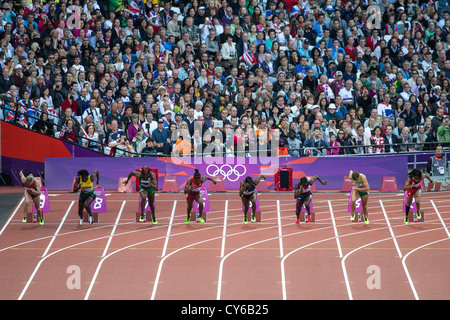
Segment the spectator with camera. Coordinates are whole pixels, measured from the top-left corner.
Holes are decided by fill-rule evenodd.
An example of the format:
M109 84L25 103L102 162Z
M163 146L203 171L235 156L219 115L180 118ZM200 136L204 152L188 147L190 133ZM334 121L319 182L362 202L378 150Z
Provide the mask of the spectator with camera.
M445 147L449 147L450 145L450 119L448 115L443 115L443 120L441 124L438 128L437 134L439 143L443 145Z

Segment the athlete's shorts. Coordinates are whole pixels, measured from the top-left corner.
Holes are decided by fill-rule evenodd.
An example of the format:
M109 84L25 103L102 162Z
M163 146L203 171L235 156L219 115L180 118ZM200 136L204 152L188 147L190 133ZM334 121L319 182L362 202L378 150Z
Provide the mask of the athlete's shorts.
M197 193L190 193L186 195L186 199L190 201L191 201L195 200L200 192L195 192Z
M94 200L96 197L95 190L92 190L88 192L81 192L80 194L79 201L83 203L90 197L92 197Z
M303 195L302 195L297 198L297 200L304 202L308 197L312 197L312 193L307 194Z
M365 196L369 194L369 192L363 192L357 191L358 195L361 197Z
M242 197L246 199L251 199L253 197L254 193L250 193L252 194L244 194Z
M149 194L155 194L156 192L157 191L153 188L152 187L146 188L141 185L139 187L139 191L143 190L147 192Z
M416 192L417 191L422 189L420 185L419 187L411 189L406 190L408 196L411 196L415 194Z

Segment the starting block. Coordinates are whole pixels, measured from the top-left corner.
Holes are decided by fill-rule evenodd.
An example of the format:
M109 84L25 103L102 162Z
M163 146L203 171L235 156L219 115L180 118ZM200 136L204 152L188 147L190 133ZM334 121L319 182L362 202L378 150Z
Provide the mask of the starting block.
M261 179L259 183L258 182L258 187L260 192L269 192L268 185L267 181L262 179Z
M124 183L127 179L127 177L120 177L118 180L117 191L115 192L126 193L130 193L134 192L133 187L133 186L136 182L136 177L132 176L129 181L127 185L124 185Z
M90 206L94 222L96 223L100 221L99 218L99 213L106 213L107 211L107 204L106 199L105 192L103 187L98 186L94 188L95 194L96 192L96 197ZM89 222L88 218L89 216L86 210L83 214L83 221L85 222Z
M164 179L162 191L165 192L178 192L178 185L177 180L175 176L164 176Z
M94 189L96 196L96 197L90 206L93 219L94 222L96 223L100 222L98 213L106 213L107 211L107 205L105 193L104 188L100 186L98 186L94 188ZM86 210L83 213L83 222L89 222L89 215Z
M383 176L382 179L380 190L380 192L398 192L398 190L395 176Z
M347 176L346 175L343 179L343 183L340 191L343 192L347 192L351 191L353 187L353 183L351 179Z
M151 221L152 219L151 214L151 210L149 206L148 199L148 197L145 202L145 206L144 210L145 212L145 221ZM139 219L141 215L141 205L140 205L142 198L141 194L139 197L138 208L137 212L136 213L136 222L139 222ZM155 211L156 211L156 207L155 206ZM155 201L154 204L155 205Z
M355 213L358 217L358 219L355 218L352 222L361 222L362 220L362 209L361 198L359 198L356 200L355 207ZM353 187L350 191L348 203L348 211L351 215L352 210L351 207Z
M258 196L257 194L255 203L256 207L255 214L256 222L261 222L262 220L261 209L260 211L259 200ZM246 213L244 205L242 205L242 209L243 213L247 216L247 221L251 221L252 209L252 201L251 203L250 201L248 210ZM257 192L256 190L255 188L255 192Z
M420 210L421 215L421 219L417 219L415 212L417 212L416 202L413 196L412 202L410 206L410 210L408 216L410 223L411 221L416 222L424 222L424 211L422 210ZM407 197L407 193L405 190L404 194L403 207L403 211L405 214L406 210Z
M100 186L96 186L94 189L96 196L96 197L90 206L92 214L93 213L106 213L107 211L107 203L104 188Z
M427 191L433 191L434 188L434 191L441 191L442 184L443 183L439 181L435 181L432 183L428 183L427 187ZM422 189L426 189L424 188L422 187ZM420 184L423 184L423 180L422 183Z
M313 206L313 202L312 197L310 203L310 208L311 222L315 222L315 214ZM305 215L307 212L306 207L303 205L302 204L301 213L305 213L304 214L300 214L300 220L301 222L305 222Z
M48 192L46 188L45 187L41 187L40 192L41 192L40 199L40 209L41 209L43 213L48 213L50 212L49 207L49 201ZM36 217L37 211L34 202L32 202L32 208L31 212L27 212L27 222L31 223L32 222L37 222L37 215Z
M206 223L207 220L207 213L210 212L210 206L208 194L208 190L206 188L202 187L200 190L200 194L202 195L204 208L203 206L202 218L203 218ZM194 214L196 215L191 214L190 221L197 221L197 219L199 211L199 207L198 203L194 200L192 212L197 214Z
M209 187L209 191L212 192L223 192L227 191L225 189L223 178L222 176L215 176L213 179L215 180L217 184L210 182Z

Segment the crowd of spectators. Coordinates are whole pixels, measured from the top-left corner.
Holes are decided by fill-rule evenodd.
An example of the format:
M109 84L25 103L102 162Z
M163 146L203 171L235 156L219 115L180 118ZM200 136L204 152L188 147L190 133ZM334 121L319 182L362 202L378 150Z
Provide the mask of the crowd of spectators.
M331 155L388 152L434 149L434 143L450 144L449 106L450 101L450 9L448 1L436 0L208 0L137 1L133 0L5 0L0 3L0 90L3 119L33 130L116 156L127 156L165 154L190 155L257 156L259 151L280 155L296 156L326 154Z

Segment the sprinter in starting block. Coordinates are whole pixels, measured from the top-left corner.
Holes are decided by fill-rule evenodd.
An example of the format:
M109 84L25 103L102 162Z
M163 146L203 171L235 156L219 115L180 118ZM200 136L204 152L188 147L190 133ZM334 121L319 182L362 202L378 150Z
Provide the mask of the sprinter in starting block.
M37 211L40 226L44 224L43 212L40 207L41 183L30 173L26 178L21 170L20 172L20 178L25 187L24 198L25 196L24 217L21 222L27 222L27 216L28 206L33 202Z
M370 187L367 179L365 175L356 171L350 170L349 174L349 178L350 178L354 186L351 192L351 221L354 221L356 217L355 211L356 207L356 202L360 197L361 201L364 223L369 225L369 219L368 215L367 204L369 196Z
M194 175L187 180L184 192L186 194L187 208L187 217L185 221L188 225L190 221L191 211L195 200L198 204L199 213L198 220L201 224L205 222L202 216L204 206L203 201L203 197L200 191L203 184L206 180L208 180L215 184L218 183L210 177L206 176L202 177L198 169L195 169Z
M310 205L312 198L311 187L317 179L322 185L327 185L327 180L321 180L316 174L312 179L308 180L307 176L302 177L296 185L294 191L294 198L297 199L296 208L296 215L297 217L296 224L300 224L300 216L301 210L304 204L308 216L306 221L311 222L311 218Z
M78 172L73 191L76 192L81 189L78 206L78 214L80 218L78 225L82 225L83 221L83 212L85 208L88 213L89 217L89 223L93 224L94 221L90 205L96 199L96 194L94 188L94 180L98 185L99 181L99 173L96 169L91 175L87 170L83 169Z
M146 215L145 210L147 199L152 215L152 223L157 225L157 220L155 214L155 209L154 205L155 199L155 195L157 188L157 181L155 173L151 172L148 166L143 166L140 172L134 171L130 172L128 176L127 180L124 181L124 185L127 185L129 181L133 176L139 179L139 192L141 197L140 206L140 210L141 214L139 220L141 222L145 222L146 218L145 217Z
M413 169L409 174L407 179L402 190L406 191L407 196L405 208L405 214L404 223L407 224L409 223L409 213L413 199L414 198L415 203L417 211L416 216L418 220L421 220L420 201L422 185L424 179L428 179L431 184L433 181L428 174L425 174L420 171L420 169Z
M268 178L264 175L260 175L253 180L251 176L247 176L244 181L241 182L239 195L241 197L244 208L244 224L247 224L247 213L249 209L251 202L252 208L251 222L256 222L256 204L257 194L256 187L259 183L261 179L266 180Z

